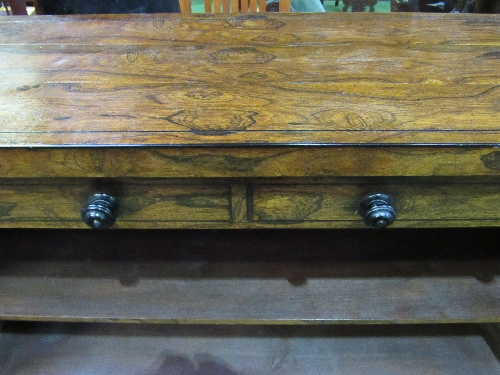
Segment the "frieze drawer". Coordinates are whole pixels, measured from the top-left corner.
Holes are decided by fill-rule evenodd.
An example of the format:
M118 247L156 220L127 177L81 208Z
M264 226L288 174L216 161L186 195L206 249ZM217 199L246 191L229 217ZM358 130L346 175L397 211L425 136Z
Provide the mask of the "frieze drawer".
M90 197L97 193L106 193L115 197L118 203L114 228L157 228L184 226L182 227L202 227L207 224L214 225L227 225L231 222L230 209L230 189L228 185L194 184L181 184L163 180L105 181L74 180L69 179L45 180L18 179L11 181L3 181L0 185L0 227L77 228L89 227L82 220L82 209Z
M191 228L278 228L283 227L326 228L364 228L491 226L500 224L500 188L495 178L478 183L476 179L458 183L451 181L446 183L425 179L381 179L374 183L361 179L344 179L339 182L312 182L306 179L286 181L281 180L251 181L207 179L6 179L0 180L0 227L61 228Z
M395 210L396 218L391 227L420 227L491 226L498 225L500 217L500 190L497 183L487 183L483 184L469 183L434 184L423 182L417 183L387 184L304 184L286 185L266 184L252 186L252 211L250 215L252 222L264 225L290 225L306 227L363 227L363 209L360 204L364 197L376 194L389 196L391 200L390 206Z

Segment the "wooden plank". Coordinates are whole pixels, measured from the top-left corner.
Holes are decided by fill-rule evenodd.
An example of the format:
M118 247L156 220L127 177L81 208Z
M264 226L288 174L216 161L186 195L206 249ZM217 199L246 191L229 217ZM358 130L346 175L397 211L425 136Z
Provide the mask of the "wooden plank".
M290 12L291 10L291 4L290 0L279 0L279 12Z
M179 0L179 2L181 13L191 13L191 0Z
M182 231L104 231L3 231L2 266L0 273L0 320L52 320L116 322L252 324L367 323L403 323L500 322L498 240L499 231L491 228L478 230L362 231Z
M460 262L453 264L435 262L431 265L444 273L426 271L431 264L419 262L329 262L301 264L294 262L268 263L252 262L211 263L146 261L107 262L103 261L46 261L11 261L4 267L0 276L0 318L6 320L36 320L205 324L301 324L324 323L445 323L500 322L498 262ZM469 274L470 269L481 270L492 277L486 283Z
M217 13L212 11L212 0L204 0L204 3L205 13L211 14L209 13Z
M430 373L437 375L500 374L500 366L478 330L461 326L447 327L420 326L416 327L318 327L245 327L171 326L167 327L140 325L130 326L83 324L15 324L9 323L0 335L0 349L5 358L0 364L0 372L15 375L34 375L43 374L66 375L81 374L83 370L94 375L181 374L268 374L306 375L329 374L378 375L426 375Z
M255 12L253 13L257 12L258 8L257 4L257 0L249 0L249 8L250 12Z
M195 148L184 148L180 147L168 148L116 148L112 147L90 148L42 148L38 149L8 148L0 149L0 174L1 178L68 177L116 177L120 178L129 177L202 178L207 177L230 178L300 178L375 177L399 176L410 177L436 177L475 178L479 184L481 177L489 176L493 178L500 175L500 151L496 148L471 148L449 147L430 150L425 147L305 147L263 148L256 147L240 148L209 147ZM9 183L3 179L2 183Z
M222 13L221 4L221 0L212 0L213 6L213 13Z
M294 144L499 145L500 135L495 116L499 93L498 60L499 34L493 17L471 16L454 18L442 29L443 16L372 15L368 16L292 15L281 14L253 20L242 18L167 16L153 20L142 17L54 18L40 20L47 32L38 34L39 25L32 20L19 23L1 22L3 33L0 42L0 105L7 110L0 120L0 143L6 146L91 145L275 145ZM277 39L260 38L265 30L279 30ZM306 25L317 24L313 33Z

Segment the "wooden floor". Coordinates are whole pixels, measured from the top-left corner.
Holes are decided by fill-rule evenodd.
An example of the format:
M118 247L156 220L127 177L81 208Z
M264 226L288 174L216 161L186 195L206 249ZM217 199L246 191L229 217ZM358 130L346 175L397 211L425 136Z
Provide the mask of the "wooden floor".
M500 365L482 333L473 326L323 326L184 326L21 323L10 322L5 325L0 337L0 373L12 375L79 375L83 374L104 375L246 375L252 374L315 375L443 375L500 374Z

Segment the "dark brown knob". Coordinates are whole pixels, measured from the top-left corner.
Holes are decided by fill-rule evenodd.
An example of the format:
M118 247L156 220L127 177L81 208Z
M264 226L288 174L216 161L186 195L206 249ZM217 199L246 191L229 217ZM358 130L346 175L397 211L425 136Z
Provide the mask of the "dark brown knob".
M396 218L396 211L392 204L392 199L389 195L383 194L372 194L363 198L360 204L360 209L363 220L366 225L372 228L379 229L385 228L393 223Z
M118 206L116 199L109 195L105 194L94 194L87 200L87 204L82 208L81 215L83 221L93 229L106 229L111 227L116 222L116 213Z

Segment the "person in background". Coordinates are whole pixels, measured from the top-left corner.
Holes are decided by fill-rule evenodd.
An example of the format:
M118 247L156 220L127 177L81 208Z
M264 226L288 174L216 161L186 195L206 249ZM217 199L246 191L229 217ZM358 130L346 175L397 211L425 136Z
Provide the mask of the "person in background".
M292 12L325 12L325 9L321 0L291 0L291 8ZM279 4L278 0L267 0L267 4L266 9L267 11L276 12L279 10Z
M325 12L325 8L320 0L291 0L291 10L294 12Z

